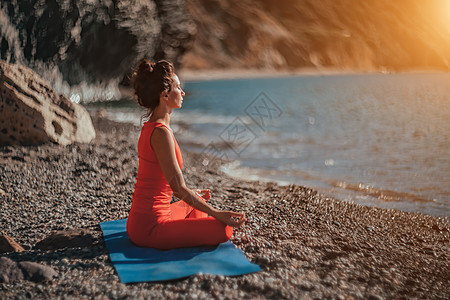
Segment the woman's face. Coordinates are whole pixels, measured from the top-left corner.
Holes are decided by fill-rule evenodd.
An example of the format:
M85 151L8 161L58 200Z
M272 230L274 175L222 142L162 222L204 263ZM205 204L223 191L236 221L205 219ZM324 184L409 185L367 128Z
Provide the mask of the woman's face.
M167 93L168 97L168 103L170 107L175 108L181 108L183 100L183 98L185 94L183 90L181 89L180 82L178 76L174 74L173 79L173 81L171 91Z

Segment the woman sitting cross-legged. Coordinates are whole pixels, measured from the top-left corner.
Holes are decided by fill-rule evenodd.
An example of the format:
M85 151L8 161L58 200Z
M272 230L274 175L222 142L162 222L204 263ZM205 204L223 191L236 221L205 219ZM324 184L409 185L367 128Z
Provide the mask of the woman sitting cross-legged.
M184 92L180 86L180 82L171 63L163 60L155 63L143 59L134 73L133 84L138 103L148 109L148 121L143 125L138 143L139 168L131 208L127 222L127 233L132 242L138 246L162 249L168 249L206 245L216 245L230 239L233 231L232 227L239 227L246 221L245 214L231 211L221 211L214 208L206 202L210 197L209 190L191 190L186 185L181 170L183 162L179 146L170 127L170 121L173 109L182 107ZM173 195L183 200L170 204Z

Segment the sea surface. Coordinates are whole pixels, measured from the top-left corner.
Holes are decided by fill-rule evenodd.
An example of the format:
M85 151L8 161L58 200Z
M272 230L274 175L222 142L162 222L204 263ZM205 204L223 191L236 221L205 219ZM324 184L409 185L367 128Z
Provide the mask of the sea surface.
M186 92L182 109L173 113L173 128L177 138L187 150L205 153L234 161L222 169L230 175L239 178L274 181L284 184L296 184L309 186L331 197L360 204L428 214L446 217L450 217L450 73L407 73L403 74L363 74L316 76L300 76L269 78L196 81L185 82L183 87ZM132 121L138 124L142 111L127 105L105 105L109 117L121 121Z

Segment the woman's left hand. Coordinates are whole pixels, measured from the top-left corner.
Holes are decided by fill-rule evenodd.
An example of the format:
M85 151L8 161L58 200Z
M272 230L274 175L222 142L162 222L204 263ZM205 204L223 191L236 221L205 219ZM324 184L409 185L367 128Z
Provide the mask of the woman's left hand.
M234 227L238 227L242 226L247 219L246 218L244 213L238 213L231 211L216 211L213 216L215 218L225 224Z
M210 190L208 189L193 189L193 191L201 197L207 200L210 200Z

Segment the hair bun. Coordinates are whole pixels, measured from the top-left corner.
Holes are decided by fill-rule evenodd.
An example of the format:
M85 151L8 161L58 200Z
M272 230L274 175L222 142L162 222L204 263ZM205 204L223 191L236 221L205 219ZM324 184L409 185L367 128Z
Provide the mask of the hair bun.
M148 60L142 60L138 67L137 73L143 74L147 73L151 73L154 71L155 63L152 62Z

